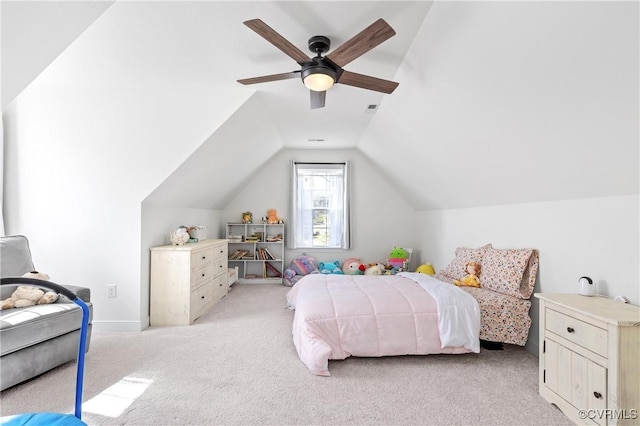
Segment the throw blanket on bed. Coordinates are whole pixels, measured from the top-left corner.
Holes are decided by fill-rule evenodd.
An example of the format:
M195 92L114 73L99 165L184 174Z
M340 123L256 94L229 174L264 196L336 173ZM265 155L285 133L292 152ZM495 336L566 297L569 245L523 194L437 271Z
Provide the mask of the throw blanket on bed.
M288 306L295 309L292 331L294 344L301 359L313 374L328 376L328 359L344 359L350 356L374 357L398 355L420 355L440 353L458 353L479 352L479 342L478 331L480 326L479 311L476 301L470 295L454 286L445 283L452 291L439 287L438 283L424 285L431 291L426 291L424 286L416 280L402 275L363 276L313 274L304 277L294 285L287 295ZM445 329L443 342L439 330L441 323ZM455 316L440 321L440 311L445 316ZM462 325L467 320L475 322L473 326ZM467 331L476 329L475 335L471 337ZM457 326L462 326L466 331L455 330ZM468 303L467 297L471 298L474 303ZM465 342L463 336L467 336L469 340ZM450 346L447 341L457 343ZM463 313L469 309L470 313Z
M406 277L415 281L435 299L438 309L438 325L442 347L451 346L462 346L476 353L480 351L479 341L480 321L480 308L475 298L458 287L441 281L431 276L419 273L402 272L397 275Z

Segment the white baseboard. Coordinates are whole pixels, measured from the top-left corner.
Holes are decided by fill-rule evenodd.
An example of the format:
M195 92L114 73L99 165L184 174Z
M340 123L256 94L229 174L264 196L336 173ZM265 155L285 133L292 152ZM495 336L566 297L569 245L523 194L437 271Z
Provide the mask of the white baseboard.
M92 323L93 332L128 332L141 331L149 327L149 322L147 318L146 323L139 321L98 321L94 320Z

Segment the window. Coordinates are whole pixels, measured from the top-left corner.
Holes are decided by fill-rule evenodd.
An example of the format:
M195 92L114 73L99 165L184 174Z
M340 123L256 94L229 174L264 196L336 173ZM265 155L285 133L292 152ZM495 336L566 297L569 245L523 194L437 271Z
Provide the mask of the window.
M350 245L349 218L349 206L348 163L303 163L293 162L292 170L293 174L292 179L291 209L292 215L289 225L289 248L331 248L348 249Z

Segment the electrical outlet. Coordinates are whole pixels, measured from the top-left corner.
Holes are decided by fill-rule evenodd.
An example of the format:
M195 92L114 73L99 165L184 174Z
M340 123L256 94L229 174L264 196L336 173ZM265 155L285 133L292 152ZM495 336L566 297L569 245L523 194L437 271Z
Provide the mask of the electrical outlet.
M107 287L108 293L108 298L116 298L117 296L117 286L115 285L111 285Z

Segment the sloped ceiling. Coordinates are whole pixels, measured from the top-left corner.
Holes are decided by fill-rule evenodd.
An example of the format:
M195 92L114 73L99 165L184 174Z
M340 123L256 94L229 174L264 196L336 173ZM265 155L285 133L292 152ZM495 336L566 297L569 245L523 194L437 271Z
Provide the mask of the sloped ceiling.
M637 194L639 185L639 58L639 2L491 2L439 2L434 4L396 76L397 80L406 83L386 99L358 146L369 158L401 183L398 187L418 210L469 207Z
M279 148L332 149L358 147L418 210L532 202L638 193L638 116L639 33L638 2L413 2L391 1L345 2L228 2L198 1L194 2L115 2L98 18L104 38L79 66L58 68L67 72L42 79L50 85L73 88L89 74L92 88L201 88L231 88L250 100L237 111L244 124L232 120L199 144L226 148L226 152L246 138L246 129L264 127L274 138L267 151L247 150L243 156L256 156L245 163L256 167ZM292 71L297 67L293 61L241 23L257 16L305 52L309 36L320 34L330 37L334 48L382 16L398 34L345 67L349 70L401 82L391 96L338 85L327 93L327 108L309 111L309 93L297 79L243 87L235 79ZM200 161L194 156L183 163L148 199L157 203L177 201L180 188L188 188L195 177L190 171ZM212 167L197 177L219 187L199 190L216 193L221 203L232 190L225 182L225 172ZM4 56L4 45L17 38L4 29L15 17L3 12L3 69L21 69L14 56ZM253 172L250 168L235 173L240 182ZM381 105L375 114L364 113L369 104ZM43 28L41 36L49 35L51 28ZM13 33L20 28L19 22L11 25Z
M3 0L0 4L0 11L2 15L1 36L1 48L2 70L1 77L3 109L66 48L111 5L114 1L84 1L70 2L48 1L9 1Z

